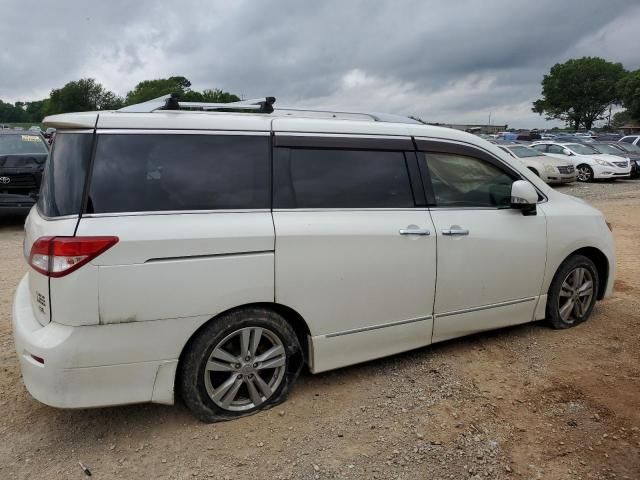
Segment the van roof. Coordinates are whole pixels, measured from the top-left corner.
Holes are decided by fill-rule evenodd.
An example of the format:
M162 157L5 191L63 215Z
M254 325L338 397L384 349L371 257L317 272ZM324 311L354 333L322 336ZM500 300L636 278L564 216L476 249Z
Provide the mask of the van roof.
M61 129L152 129L175 130L213 130L328 134L393 135L437 138L475 143L482 140L474 135L453 129L423 124L411 118L392 114L318 108L274 107L275 98L271 97L224 104L193 102L178 102L175 95L167 95L143 103L129 106L115 111L105 111L70 113L48 116L42 121L46 126Z

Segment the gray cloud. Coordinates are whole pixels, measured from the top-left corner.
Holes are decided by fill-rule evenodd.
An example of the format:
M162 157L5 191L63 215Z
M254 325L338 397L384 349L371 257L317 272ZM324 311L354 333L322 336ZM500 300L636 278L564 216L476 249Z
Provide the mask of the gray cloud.
M52 8L48 2L5 0L2 7L0 66L0 99L38 99L71 80L90 75L121 95L141 80L179 74L188 77L196 88L218 87L249 97L276 95L279 104L339 106L417 115L432 121L485 122L490 112L494 121L518 126L546 124L543 118L530 112L531 102L539 95L541 78L553 64L576 56L599 55L634 69L640 67L640 52L635 43L640 7L634 0L590 1L437 1L342 1L304 2L277 0L272 2L184 0L179 3L153 1L59 2Z

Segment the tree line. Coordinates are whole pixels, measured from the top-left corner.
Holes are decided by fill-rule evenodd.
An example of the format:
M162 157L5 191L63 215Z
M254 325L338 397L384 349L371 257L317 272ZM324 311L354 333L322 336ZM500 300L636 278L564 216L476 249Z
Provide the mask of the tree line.
M562 120L571 128L577 130L582 127L589 131L596 121L606 119L612 106L622 106L626 110L616 113L610 123L613 128L635 121L640 123L640 70L627 71L621 63L613 63L597 57L584 57L579 59L571 59L564 63L554 65L550 70L549 74L544 76L542 82L542 97L534 102L532 110L550 120L555 119Z
M59 89L52 89L48 98L34 101L20 101L13 103L5 102L0 99L0 123L40 123L45 116L62 113L72 112L119 109L124 106L143 102L159 97L168 93L178 93L183 101L223 103L239 101L239 97L234 94L218 89L206 89L202 91L191 90L191 81L182 76L174 76L167 78L150 80L146 80L139 83L123 97L117 95L113 92L106 89L92 77L69 82Z

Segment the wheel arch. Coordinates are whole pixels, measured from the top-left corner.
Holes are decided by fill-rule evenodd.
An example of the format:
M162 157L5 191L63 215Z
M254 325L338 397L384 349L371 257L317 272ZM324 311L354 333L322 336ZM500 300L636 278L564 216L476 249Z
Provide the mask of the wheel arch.
M570 257L577 255L581 255L590 259L595 265L598 273L599 281L598 290L596 298L600 300L603 298L606 290L610 270L608 258L601 250L595 247L583 247L574 251L563 260L558 267L558 270Z
M303 362L309 365L310 345L310 331L306 322L300 314L292 308L285 305L273 302L256 302L240 305L220 312L207 321L202 323L190 336L182 348L179 358L179 364L181 363L185 354L189 349L194 340L203 329L212 322L214 322L223 315L233 312L254 308L260 308L267 309L279 314L287 321L294 331L301 346Z

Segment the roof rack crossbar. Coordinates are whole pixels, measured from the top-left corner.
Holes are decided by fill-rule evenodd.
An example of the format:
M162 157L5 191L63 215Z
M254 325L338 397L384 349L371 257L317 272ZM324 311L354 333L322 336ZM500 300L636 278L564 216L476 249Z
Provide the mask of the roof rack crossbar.
M149 113L160 110L188 110L211 111L247 111L259 113L273 113L273 104L276 100L275 97L266 97L258 99L244 100L236 102L224 103L194 102L183 102L178 100L178 95L174 93L141 103L124 107L118 110L120 112Z

